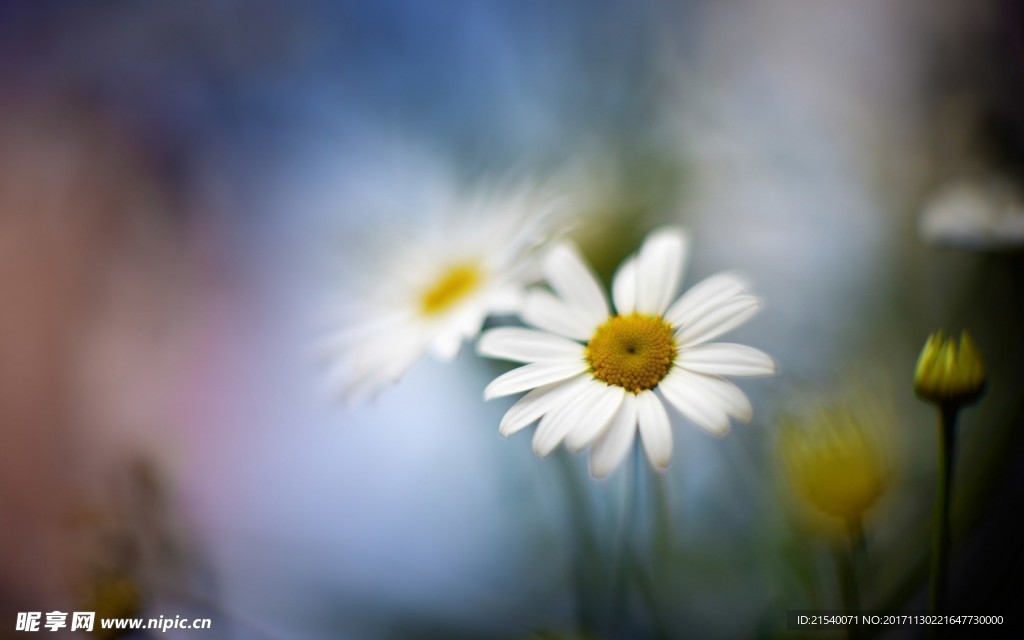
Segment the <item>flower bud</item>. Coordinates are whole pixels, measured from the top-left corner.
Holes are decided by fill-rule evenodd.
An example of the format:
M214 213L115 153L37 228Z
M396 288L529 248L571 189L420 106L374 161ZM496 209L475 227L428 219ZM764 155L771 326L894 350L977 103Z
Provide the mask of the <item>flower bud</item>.
M915 392L920 398L939 405L956 407L974 403L979 399L984 389L985 381L985 370L981 358L979 349L967 331L963 331L958 348L955 339L938 331L930 335L918 359L914 381Z
M879 443L872 435L872 427L863 423L864 417L845 405L822 407L810 417L800 421L784 422L780 440L781 452L791 487L804 502L818 512L849 523L863 518L882 496L886 484L885 465Z

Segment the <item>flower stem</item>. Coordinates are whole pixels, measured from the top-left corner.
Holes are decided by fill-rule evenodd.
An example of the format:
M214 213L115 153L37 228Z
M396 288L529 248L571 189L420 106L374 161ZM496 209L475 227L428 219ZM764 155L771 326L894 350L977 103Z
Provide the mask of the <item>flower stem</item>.
M864 569L868 559L867 539L862 519L859 517L854 517L847 521L847 529L851 547L851 551L856 563L860 564L862 569Z
M856 567L858 552L862 550L864 545L863 527L858 517L848 523L848 538L845 545L837 545L834 550L839 577L844 610L845 614L859 617L861 610L860 592L858 586ZM858 628L855 623L848 627L848 637L853 638L858 637Z
M620 524L620 546L613 584L611 608L612 614L612 632L617 635L623 633L628 606L629 594L628 583L632 574L631 565L633 561L632 546L633 529L638 518L638 510L640 506L640 497L643 466L639 443L635 443L634 450L632 476L627 482Z
M615 555L617 561L612 566L613 571L610 608L611 613L610 632L616 636L623 633L625 624L629 598L630 564L633 560L631 551L633 526L636 519L640 478L639 460L634 455L633 460L632 476L627 477L623 504L618 527L618 548ZM635 451L640 446L634 446Z
M946 405L940 408L939 457L935 519L931 569L931 580L929 598L929 614L939 614L945 612L946 608L950 537L950 506L954 468L955 439L958 407Z
M585 635L593 634L598 627L598 620L601 604L595 592L596 585L601 584L601 576L598 570L600 554L598 544L593 535L593 519L585 489L578 476L572 458L563 448L554 455L557 462L555 466L562 477L571 534L576 541L573 562L573 581L576 592L576 611L578 631Z

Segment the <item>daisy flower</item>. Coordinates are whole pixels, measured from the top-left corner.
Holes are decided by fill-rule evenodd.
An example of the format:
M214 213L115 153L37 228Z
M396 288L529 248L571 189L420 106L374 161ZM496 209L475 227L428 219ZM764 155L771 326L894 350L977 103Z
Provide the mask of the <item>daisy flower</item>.
M533 439L533 450L544 457L562 442L576 452L590 444L590 472L600 479L615 469L632 447L637 430L649 462L658 470L668 467L674 445L665 401L699 427L718 436L728 431L730 417L749 422L753 410L747 396L723 375L753 376L774 374L776 367L771 357L754 348L738 344L709 342L749 319L760 307L759 299L746 293L746 285L735 275L723 273L709 277L675 300L689 243L683 230L669 227L651 233L638 252L623 263L613 278L614 313L596 278L572 245L563 243L550 250L543 263L543 271L553 291L530 291L521 314L524 321L537 329L497 328L484 333L477 348L482 355L528 364L508 372L491 382L483 394L488 399L529 391L508 410L500 424L500 432L507 436L539 420Z
M329 357L333 385L341 389L342 396L350 403L370 395L396 381L427 352L444 361L454 360L464 342L477 336L487 315L518 312L522 303L524 287L539 278L535 255L556 225L549 201L533 189L492 189L471 193L450 189L435 189L423 201L403 202L403 208L413 208L430 223L390 229L384 242L360 246L360 267L345 274L359 285L347 288L338 329L330 331L323 348Z
M1008 179L999 175L990 175L971 181L961 181L948 184L940 188L926 205L919 220L919 233L926 242L941 246L988 251L1011 250L1024 245L1024 190Z

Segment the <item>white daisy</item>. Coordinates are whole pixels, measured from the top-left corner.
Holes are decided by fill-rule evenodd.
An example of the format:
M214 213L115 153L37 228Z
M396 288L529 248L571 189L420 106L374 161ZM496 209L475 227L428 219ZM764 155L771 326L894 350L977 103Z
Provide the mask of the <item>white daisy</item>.
M345 274L358 284L343 291L341 317L323 345L332 366L332 383L350 403L374 393L397 380L428 351L445 362L454 359L464 341L475 338L488 314L514 313L521 308L524 287L539 279L535 253L553 230L555 219L548 200L532 189L490 190L469 194L453 189L438 189L422 201L403 203L430 221L430 226L408 225L402 229L392 229L384 243L360 247L364 262L378 264Z
M749 422L753 408L744 393L722 375L757 376L775 373L774 360L759 350L739 344L708 342L748 320L761 307L758 299L746 293L744 281L726 272L707 278L674 301L681 280L688 243L686 234L679 228L665 228L650 234L637 254L627 259L615 274L612 291L614 313L599 283L571 244L561 244L552 249L543 262L543 271L554 293L539 289L529 292L522 314L524 321L540 330L501 327L486 332L479 341L480 354L527 364L498 377L485 388L485 400L529 390L502 418L500 432L507 436L539 420L533 439L534 452L544 457L562 442L575 452L590 444L590 473L600 479L616 468L632 446L637 428L650 464L661 470L669 464L673 447L670 423L664 400L705 431L721 436L728 430L730 417Z
M925 241L936 245L978 250L1011 250L1024 245L1024 190L1008 179L996 173L975 180L954 182L943 186L933 195L925 207L919 220L919 233Z

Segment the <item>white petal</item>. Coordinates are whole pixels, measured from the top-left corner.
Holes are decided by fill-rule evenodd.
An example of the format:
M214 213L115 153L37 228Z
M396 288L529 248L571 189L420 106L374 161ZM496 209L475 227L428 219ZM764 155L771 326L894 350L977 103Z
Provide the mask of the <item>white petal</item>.
M732 297L711 309L703 316L692 316L690 321L684 321L676 333L677 340L684 345L696 345L712 339L744 323L760 310L760 300L755 297L746 295Z
M460 333L464 340L475 338L480 333L484 322L489 312L486 306L476 303L469 303L467 302L464 309L450 320L450 324L453 331Z
M635 310L636 302L636 258L630 257L620 265L613 279L613 300L617 314L629 314Z
M338 385L342 400L346 406L351 407L361 403L370 398L374 398L390 382L379 377L364 377L360 378L350 377Z
M553 248L546 256L544 262L544 272L549 283L565 302L581 311L585 319L596 324L608 317L609 313L607 300L600 284L573 245L563 243Z
M686 383L686 378L676 370L672 372L662 380L658 386L663 396L678 410L698 426L715 435L723 435L728 431L729 425L728 416L713 397L709 396L693 386Z
M491 329L483 334L478 344L477 351L484 356L520 362L530 362L583 359L585 347L576 342L544 332L514 327Z
M641 313L656 315L663 315L675 297L681 278L688 245L688 235L679 228L669 227L657 231L650 235L641 248L636 260L636 310Z
M591 474L596 478L604 478L616 468L629 451L635 438L637 418L636 397L630 393L626 393L622 405L610 424L596 441L591 448L589 462Z
M353 406L367 398L374 396L384 388L397 382L415 363L424 353L424 348L411 348L389 360L379 358L372 361L363 361L350 367L339 368L338 385L344 402L349 406Z
M637 415L640 435L645 452L650 463L657 469L666 469L672 457L673 443L670 421L661 400L651 390L645 390L636 396Z
M749 422L753 414L753 409L747 396L734 384L720 377L693 372L685 369L677 369L675 373L676 377L685 381L686 385L690 387L714 400L725 413L744 422Z
M547 291L535 290L528 294L522 314L523 320L529 324L540 329L566 337L581 340L589 340L602 320L596 322L592 322L583 317L573 308Z
M485 400L517 393L569 378L581 373L587 369L586 363L581 360L577 362L543 362L531 363L515 369L504 374L495 379L485 388L484 395Z
M508 314L517 313L521 311L525 296L523 288L517 285L511 286L496 287L494 291L486 299L486 307L492 314Z
M393 331L402 331L418 318L406 311L389 312L375 309L371 309L365 313L375 319L371 322L363 322L353 325L346 325L339 329L333 329L328 332L319 340L315 346L317 352L322 352L323 356L333 358L337 351L346 351L372 340L377 340Z
M518 431L539 419L544 415L555 410L565 402L570 401L572 395L581 389L582 385L592 381L589 375L584 374L572 379L549 384L532 390L512 405L502 418L499 427L499 433L506 437Z
M382 367L406 356L412 350L416 351L414 360L425 354L429 345L430 335L414 317L406 313L396 312L391 314L385 313L373 317L379 318L379 322L364 322L358 325L350 325L327 332L310 346L309 355L315 364L339 367L339 376L348 371L361 378L368 372L370 376ZM357 379L340 385L346 387L359 384ZM335 379L335 386L340 383Z
M575 392L571 398L565 397L562 402L557 408L543 416L534 434L532 445L534 452L541 457L545 457L552 452L578 424L577 417L578 413L577 409L582 406L581 402L587 402L592 395L599 392L591 379Z
M723 272L711 276L694 285L671 306L664 316L666 321L673 326L678 326L694 317L705 315L708 311L723 302L746 291L748 287L746 281L737 274L729 272Z
M455 359L465 341L478 335L482 327L486 312L480 304L474 301L463 302L461 308L442 317L426 323L427 331L431 332L430 349L433 355L443 362L449 362Z
M412 352L423 355L428 347L430 336L415 325L411 325L407 330L390 335L385 334L371 337L340 352L342 365L357 375L369 375L401 359Z
M329 383L340 390L341 395L347 404L351 405L369 396L373 396L384 387L395 382L403 376L427 350L427 335L410 327L406 330L390 337L374 336L344 352L340 361L332 367Z
M566 439L566 445L573 451L578 451L587 445L606 428L624 400L624 396L629 395L623 388L609 385L595 381L595 385L599 391L576 410L574 418L576 425L568 435Z
M450 331L437 335L431 343L431 353L439 360L443 362L450 362L454 360L461 348L464 338L462 332Z
M677 365L694 372L716 375L756 376L773 375L776 371L776 365L772 358L758 349L744 345L729 343L713 343L682 349L676 359Z

